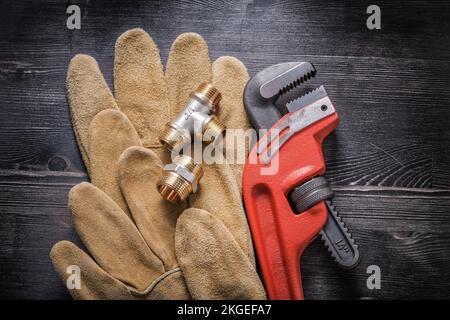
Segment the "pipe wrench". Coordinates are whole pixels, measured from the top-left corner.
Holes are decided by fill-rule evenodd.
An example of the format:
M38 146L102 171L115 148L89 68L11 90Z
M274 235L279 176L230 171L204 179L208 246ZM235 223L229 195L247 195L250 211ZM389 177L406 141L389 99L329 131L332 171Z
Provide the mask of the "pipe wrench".
M307 246L319 232L332 257L340 267L349 268L356 266L359 261L359 250L353 238L331 202L333 193L324 176L325 166L322 151L322 142L337 126L339 121L337 112L324 87L322 86L286 104L287 112L283 115L275 103L279 97L315 76L317 72L313 65L307 62L289 62L271 66L261 71L247 83L244 93L244 103L247 114L254 128L258 130L264 129L268 130L253 147L243 171L243 192L245 205L265 285L270 299L303 299L300 271L300 257ZM275 160L278 161L278 170L269 174L265 173Z

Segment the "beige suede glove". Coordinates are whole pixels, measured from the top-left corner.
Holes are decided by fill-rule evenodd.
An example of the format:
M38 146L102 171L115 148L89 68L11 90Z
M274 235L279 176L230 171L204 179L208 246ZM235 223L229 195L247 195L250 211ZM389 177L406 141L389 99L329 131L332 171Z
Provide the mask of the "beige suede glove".
M123 34L116 42L114 78L115 99L110 91L94 59L83 54L73 58L69 66L67 79L68 97L75 134L92 183L80 183L69 192L69 204L76 230L89 252L90 256L69 241L61 241L53 247L50 255L55 268L64 282L69 277L68 266L77 265L81 272L81 288L69 290L75 299L265 299L264 289L256 272L251 238L241 198L240 184L242 165L204 165L205 176L200 183L200 188L188 204L174 205L162 199L156 188L164 161L169 161L169 153L159 144L158 137L165 125L185 104L191 92L202 82L209 81L223 93L218 117L230 128L249 128L242 104L243 89L248 79L247 71L241 62L231 57L221 57L211 66L207 46L202 37L193 33L182 34L173 43L164 75L158 50L152 39L142 29L133 29Z

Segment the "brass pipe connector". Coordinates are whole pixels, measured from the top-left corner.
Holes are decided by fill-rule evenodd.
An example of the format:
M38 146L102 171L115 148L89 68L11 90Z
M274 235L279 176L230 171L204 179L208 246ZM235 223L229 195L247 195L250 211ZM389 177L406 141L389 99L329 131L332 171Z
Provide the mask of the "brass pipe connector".
M198 183L203 175L203 171L200 165L195 163L191 157L184 155L180 155L175 158L173 162L164 166L163 176L157 184L157 187L159 192L163 198L173 203L178 203L187 199L190 194L195 193L198 187Z
M184 109L178 113L176 117L171 122L167 123L165 129L160 137L161 143L170 151L178 149L191 141L192 135L209 143L214 141L214 139L225 131L225 127L216 117L213 113L215 112L221 99L221 95L219 91L210 84L203 83L190 95L190 99Z

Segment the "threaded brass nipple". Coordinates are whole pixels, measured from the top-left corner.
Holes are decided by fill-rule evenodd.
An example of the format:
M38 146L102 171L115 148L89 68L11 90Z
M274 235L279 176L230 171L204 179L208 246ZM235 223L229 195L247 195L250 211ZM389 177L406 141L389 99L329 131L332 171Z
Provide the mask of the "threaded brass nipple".
M184 144L185 137L181 134L180 130L178 130L172 126L171 125L170 123L167 123L163 132L160 137L160 142L170 151L174 150L175 149L179 146Z
M203 175L203 171L200 165L195 163L191 157L184 155L178 155L171 164L167 164L164 168L164 172L162 177L158 183L157 186L159 192L163 198L173 203L178 203L187 199L189 195L197 191L199 181Z
M211 84L207 83L204 83L200 84L196 91L191 94L192 95L198 93L196 94L201 94L205 96L210 102L214 111L215 111L221 100L222 96L220 92L214 87Z
M214 116L204 125L203 137L203 141L209 142L213 142L216 138L224 133L226 129L225 125Z

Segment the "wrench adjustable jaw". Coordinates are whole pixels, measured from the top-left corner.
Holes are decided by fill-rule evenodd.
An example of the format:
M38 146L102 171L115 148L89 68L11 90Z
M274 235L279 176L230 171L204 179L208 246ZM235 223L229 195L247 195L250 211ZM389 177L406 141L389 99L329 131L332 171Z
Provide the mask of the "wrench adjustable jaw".
M288 62L268 67L260 72L248 82L244 92L244 103L247 114L255 129L269 129L251 151L243 172L243 194L249 222L269 299L303 299L300 271L300 258L307 245L320 233L325 244L337 264L344 268L353 268L359 260L358 247L331 203L333 192L323 176L325 172L325 164L322 152L322 142L338 125L338 114L323 85L303 96L288 103L284 112L275 105L275 101L288 91L315 76L316 70L312 64L305 62ZM275 163L278 170L269 169Z

